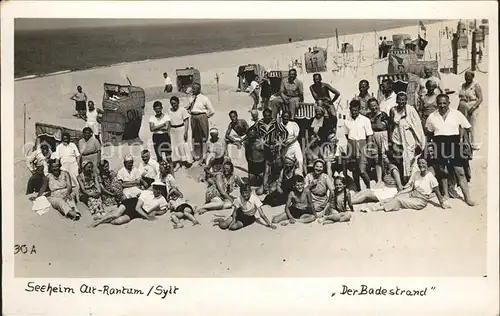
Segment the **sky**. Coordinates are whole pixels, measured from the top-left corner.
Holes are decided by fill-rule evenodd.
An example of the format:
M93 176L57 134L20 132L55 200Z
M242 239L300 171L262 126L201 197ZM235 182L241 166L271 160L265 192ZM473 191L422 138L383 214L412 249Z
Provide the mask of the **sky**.
M209 21L204 19L59 19L49 18L45 19L41 18L32 19L24 18L17 18L15 21L15 30L30 30L53 29L81 28L90 27L110 27L143 25L166 24L182 24L205 23Z

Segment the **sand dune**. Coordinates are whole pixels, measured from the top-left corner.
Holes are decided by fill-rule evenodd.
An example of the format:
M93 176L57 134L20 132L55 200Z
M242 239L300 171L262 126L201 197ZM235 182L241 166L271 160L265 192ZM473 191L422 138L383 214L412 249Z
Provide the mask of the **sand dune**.
M322 74L323 78L341 91L343 105L355 95L359 79L368 79L372 86L371 91L376 94L376 76L387 72L387 63L376 59L377 50L374 33L343 36L339 40L353 43L355 50L362 50L343 58L337 53L334 39L317 40L233 51L172 58L57 75L21 81L15 83L15 200L15 244L37 244L37 256L16 257L15 268L16 277L202 277L259 276L264 277L307 276L481 276L486 272L486 191L484 187L487 171L487 124L481 124L484 145L473 162L472 193L479 205L474 208L466 207L463 201L453 199L451 211L430 206L422 211L403 211L392 214L355 214L352 223L326 226L315 224L279 227L275 232L257 224L238 232L225 232L210 226L211 213L201 216L202 225L173 231L167 216L152 222L136 220L122 227L101 226L95 229L87 228L91 217L86 213L80 222L68 222L55 212L40 216L31 211L31 204L23 194L28 176L23 157L23 108L26 103L27 115L26 140L34 139L34 122L43 122L78 128L85 124L72 117L74 106L69 97L78 85L82 85L89 98L100 104L104 82L126 83L127 76L137 85L146 89L148 102L140 136L147 146L151 136L146 123L152 112L151 102L161 99L168 105L167 96L162 93L162 73L166 71L173 74L176 68L191 66L201 69L203 92L213 100L217 113L210 122L224 133L228 122L227 112L232 109L239 111L241 117L248 119L251 100L247 94L235 92L237 67L242 64L259 63L268 69L287 69L291 60L300 59L310 45L329 46L329 71ZM428 60L441 53L440 67L451 65L450 41L438 41L438 32L443 26L457 27L454 21L427 25L429 45ZM175 174L189 202L199 205L204 201L204 185L195 180L201 170L194 168L187 171L182 170ZM116 151L138 153L139 148L125 145L116 148L106 147L103 156L110 159L112 167L117 168L122 164ZM462 76L442 75L444 87L459 90ZM381 35L389 37L396 33L416 34L417 26L385 31ZM237 166L245 168L243 152L231 152ZM488 101L486 93L479 120L487 123ZM487 74L477 73L476 78L487 92ZM301 73L299 77L307 88L311 82L311 74ZM282 208L264 208L268 217L281 212ZM337 62L345 66L337 72L331 72L339 66L332 61L335 54ZM220 77L219 101L215 79L216 74ZM467 61L460 60L460 69L465 69ZM482 68L487 69L487 55ZM306 94L306 101L311 101L311 96ZM466 58L461 51L461 59Z

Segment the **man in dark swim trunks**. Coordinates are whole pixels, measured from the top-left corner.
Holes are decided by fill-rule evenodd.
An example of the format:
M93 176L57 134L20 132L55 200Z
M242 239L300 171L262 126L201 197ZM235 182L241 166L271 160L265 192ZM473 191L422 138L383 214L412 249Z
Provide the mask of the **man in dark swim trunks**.
M322 103L318 103L321 99L323 105L327 111L330 117L336 117L336 112L335 108L332 104L340 97L340 93L337 89L333 88L330 84L322 82L322 78L320 74L317 73L313 75L313 81L314 83L310 86L310 90L315 101L320 105ZM330 95L331 91L334 95L333 100Z
M240 148L241 148L242 137L247 133L249 127L247 123L244 119L239 119L236 111L233 110L229 112L230 121L231 120L229 124L225 135L225 139L228 144L233 144Z

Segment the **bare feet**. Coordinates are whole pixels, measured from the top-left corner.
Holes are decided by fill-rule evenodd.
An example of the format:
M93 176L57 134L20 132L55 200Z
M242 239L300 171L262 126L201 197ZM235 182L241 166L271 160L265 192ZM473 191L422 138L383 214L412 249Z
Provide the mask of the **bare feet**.
M200 225L202 224L198 221L196 220L195 221L194 220L192 224L194 225L192 226Z
M174 224L173 228L175 229L179 229L184 227L183 224L179 224L181 223L177 224Z
M455 188L449 188L448 191L450 198L454 199L458 199L460 197L458 193Z
M477 205L477 203L471 200L467 200L465 201L467 205L472 207Z

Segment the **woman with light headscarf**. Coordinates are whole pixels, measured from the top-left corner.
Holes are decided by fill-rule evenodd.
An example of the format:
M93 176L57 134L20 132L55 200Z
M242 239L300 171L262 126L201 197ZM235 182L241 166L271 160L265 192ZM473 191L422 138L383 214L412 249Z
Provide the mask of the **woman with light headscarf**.
M398 92L396 99L397 105L389 111L390 122L389 131L389 149L392 153L396 165L401 174L401 178L404 184L409 179L412 174L416 153L419 147L421 152L425 147L425 138L420 117L415 109L407 104L407 94L404 92Z
M337 120L336 116L334 117L325 117L326 111L323 107L319 106L315 106L315 116L310 120L310 124L308 130L306 131L309 147L304 149L306 152L306 157L310 158L312 162L313 161L319 158L324 159L323 146L321 145L328 143L330 134L335 134L336 130L336 126Z
M323 211L328 202L328 191L333 192L333 182L331 178L325 173L325 162L321 159L316 159L313 164L313 171L307 174L305 178L305 185L311 193L313 206L318 213Z
M482 89L478 83L474 81L474 72L470 71L466 71L464 77L465 75L465 81L462 85L459 93L459 97L460 101L458 109L468 120L472 127L471 130L471 139L472 147L475 151L479 149L479 136L477 132L477 118L479 113L478 109L483 101Z

